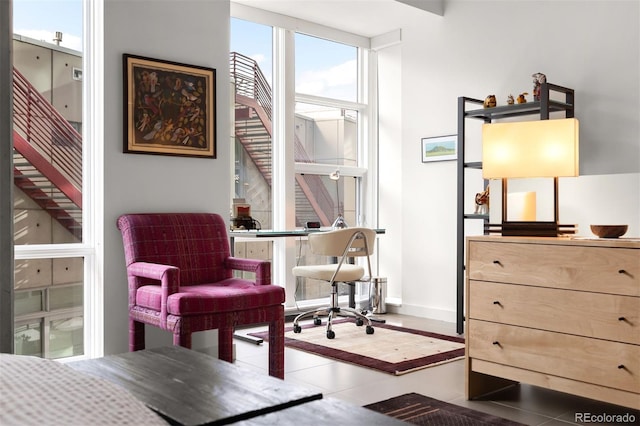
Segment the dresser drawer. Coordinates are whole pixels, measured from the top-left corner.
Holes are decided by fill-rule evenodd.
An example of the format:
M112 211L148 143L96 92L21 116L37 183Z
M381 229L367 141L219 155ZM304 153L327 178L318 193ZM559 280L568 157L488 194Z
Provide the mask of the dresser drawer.
M474 320L470 320L468 326L468 357L579 381L628 391L640 394L640 346L583 337Z
M640 296L640 249L548 244L534 244L480 241L470 241L468 248L468 263L469 279L476 280L522 284L634 296Z
M469 314L470 318L540 329L629 343L640 344L640 297L624 296L519 285L470 280L469 286Z

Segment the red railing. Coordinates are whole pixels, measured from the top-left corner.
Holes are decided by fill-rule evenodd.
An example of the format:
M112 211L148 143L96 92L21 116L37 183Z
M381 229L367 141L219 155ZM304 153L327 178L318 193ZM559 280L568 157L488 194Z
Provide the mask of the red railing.
M231 75L235 82L236 94L245 96L255 100L264 109L270 121L272 118L272 99L271 88L256 61L246 56L236 52L231 52L230 57L230 67Z
M14 68L13 79L14 94L13 99L13 124L16 131L68 181L60 181L60 177L52 176L46 176L46 170L40 170L55 186L59 188L78 206L82 205L81 189L82 185L82 137L51 105L29 82L18 70Z
M236 94L252 99L264 110L270 122L272 121L272 94L270 86L256 61L246 56L236 52L230 52L230 68L231 76L234 80ZM297 182L324 226L330 224L330 218L334 216L334 201L329 194L320 177L313 175L306 175L298 177ZM299 162L312 163L311 159L295 134L294 139L294 161ZM263 123L267 129L271 129L270 123Z

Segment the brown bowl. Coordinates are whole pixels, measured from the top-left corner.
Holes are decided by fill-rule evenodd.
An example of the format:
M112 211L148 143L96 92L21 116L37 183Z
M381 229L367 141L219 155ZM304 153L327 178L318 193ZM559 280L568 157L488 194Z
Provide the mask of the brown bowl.
M596 235L601 238L617 238L625 234L628 229L628 225L590 225L591 231Z

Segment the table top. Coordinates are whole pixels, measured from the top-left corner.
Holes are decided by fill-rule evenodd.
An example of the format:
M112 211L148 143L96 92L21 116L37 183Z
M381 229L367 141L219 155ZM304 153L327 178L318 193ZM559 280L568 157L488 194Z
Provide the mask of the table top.
M74 369L102 378L125 388L149 407L173 423L186 425L226 424L259 416L322 398L322 394L317 391L294 385L279 379L223 361L202 353L177 346L171 346L118 354L95 359L72 362L67 364Z
M307 236L312 233L323 232L327 232L333 230L332 228L328 227L324 228L313 229L303 228L292 230L285 230L281 231L273 230L233 230L228 233L232 237L261 238L292 237L300 237ZM375 230L377 234L384 234L387 230L380 228L376 228Z

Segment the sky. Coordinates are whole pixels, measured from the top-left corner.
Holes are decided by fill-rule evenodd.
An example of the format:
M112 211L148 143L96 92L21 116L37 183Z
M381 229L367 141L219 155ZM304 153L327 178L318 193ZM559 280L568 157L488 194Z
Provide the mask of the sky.
M307 94L356 101L357 57L357 50L353 47L300 34L296 34L296 91ZM82 51L82 0L13 0L13 33L53 44L56 31L61 31L63 35L60 45L78 51ZM231 19L231 51L239 52L256 60L268 81L271 82L272 53L271 27L236 19Z
M295 67L296 79L296 92L339 99L343 100L356 101L357 77L357 48L301 34L297 34L295 39L296 47L295 51L296 59ZM238 19L231 19L231 25L230 50L237 52L256 60L267 80L271 83L272 71L272 28L268 26L249 22Z
M82 52L82 0L13 0L13 33L54 44L53 38L58 30L63 33L62 41L59 45Z

